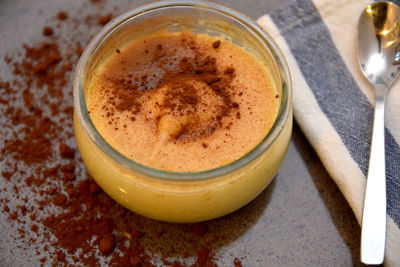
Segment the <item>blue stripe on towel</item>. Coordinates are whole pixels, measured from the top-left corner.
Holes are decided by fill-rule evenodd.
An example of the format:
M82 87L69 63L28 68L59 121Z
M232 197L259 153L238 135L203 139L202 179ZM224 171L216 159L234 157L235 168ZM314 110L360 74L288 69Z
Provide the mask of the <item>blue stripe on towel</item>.
M386 130L385 141L386 155L386 159L387 195L387 206L388 204L387 212L393 219L396 223L400 229L400 166L400 151L399 146L387 129Z
M326 115L332 125L338 133L350 154L365 175L367 172L372 129L373 108L366 97L362 92L348 70L336 47L326 26L322 20L318 11L311 0L296 0L289 5L277 10L271 14L271 18L280 30L292 52L308 85L313 92L321 109ZM387 151L387 173L388 213L400 228L400 185L398 165L400 161L400 150L398 145L391 134L386 129Z
M400 167L400 155L399 146L396 142L391 134L390 135L387 129L386 130L385 140L386 158L387 184L388 189L389 187L388 197L387 195L388 208L387 212L394 220L400 229L399 221L400 222ZM400 0L392 0L393 3L400 5Z

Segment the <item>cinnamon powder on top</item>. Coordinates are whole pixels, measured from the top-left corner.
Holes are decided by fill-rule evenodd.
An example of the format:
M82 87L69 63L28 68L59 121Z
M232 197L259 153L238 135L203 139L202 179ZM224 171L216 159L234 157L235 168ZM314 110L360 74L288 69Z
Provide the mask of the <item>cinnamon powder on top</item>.
M218 129L224 127L222 120L238 108L238 103L232 101L231 93L236 91L231 82L235 78L233 66L223 70L218 70L218 63L216 59L208 54L205 50L198 45L194 34L185 34L179 37L174 37L170 40L166 37L160 39L158 43L154 40L136 48L137 57L135 62L128 62L122 59L120 65L112 65L113 69L120 69L122 74L129 63L129 70L125 76L121 75L117 78L110 74L102 78L106 82L104 95L107 100L102 109L107 111L108 123L114 125L117 131L116 117L123 111L129 111L133 119L141 110L143 96L166 86L168 87L162 102L158 104L158 108L162 110L168 109L175 117L191 115L197 115L200 101L199 90L193 87L192 81L199 81L210 87L214 93L222 102L212 116L206 121L200 121L193 120L184 127L174 139L181 140L188 140L194 138L200 138L208 136ZM220 47L221 41L216 41L210 44L214 48ZM120 51L117 56L124 58L124 51ZM104 72L106 73L115 73L115 70ZM174 45L168 45L172 41ZM148 69L143 73L147 65ZM180 38L177 42L176 38Z

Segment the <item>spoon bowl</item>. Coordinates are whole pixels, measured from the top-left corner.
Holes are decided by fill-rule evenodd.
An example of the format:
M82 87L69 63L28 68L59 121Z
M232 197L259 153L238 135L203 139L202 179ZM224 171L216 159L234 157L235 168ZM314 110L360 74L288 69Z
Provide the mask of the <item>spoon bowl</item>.
M388 89L396 79L400 71L400 20L400 8L391 2L378 2L368 6L361 15L358 26L358 44L359 60L362 71L371 84L384 84Z
M399 75L400 69L400 8L396 5L390 2L378 2L367 6L367 7L361 14L358 25L358 49L359 61L362 72L371 84L375 92L375 106L371 148L364 203L364 208L362 220L361 247L361 261L366 264L382 264L384 257L386 230L386 184L385 161L385 141L384 131L385 127L384 122L385 98L389 89Z

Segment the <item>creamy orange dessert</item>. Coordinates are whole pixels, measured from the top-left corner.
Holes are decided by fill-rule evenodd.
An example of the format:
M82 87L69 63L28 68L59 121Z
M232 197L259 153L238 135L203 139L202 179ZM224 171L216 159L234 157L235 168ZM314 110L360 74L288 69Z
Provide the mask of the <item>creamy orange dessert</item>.
M162 31L135 40L115 49L115 53L104 61L94 72L90 80L89 89L86 96L86 102L90 117L101 136L116 150L128 158L143 165L157 169L176 172L193 172L213 169L227 164L239 159L255 147L267 135L277 116L280 104L280 94L273 81L267 68L249 52L229 41L203 34L196 34L188 32L172 32Z

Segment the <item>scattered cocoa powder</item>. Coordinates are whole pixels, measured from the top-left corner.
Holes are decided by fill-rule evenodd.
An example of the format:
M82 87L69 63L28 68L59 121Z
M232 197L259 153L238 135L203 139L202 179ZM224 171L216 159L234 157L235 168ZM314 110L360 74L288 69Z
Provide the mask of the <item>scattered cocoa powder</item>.
M235 258L234 261L234 266L237 267L242 267L241 261L237 258Z
M103 26L107 24L111 19L112 18L112 14L107 14L107 15L99 17L98 22L99 24Z
M221 44L221 41L219 40L216 41L212 43L213 48L217 49Z
M43 35L48 36L53 35L53 28L48 26L45 26L43 29Z
M60 143L59 146L60 155L64 158L73 158L75 154L75 151L67 145L64 143Z
M201 224L195 224L193 227L193 231L196 235L200 236L204 236L206 232L207 231L205 226Z
M95 194L101 191L101 188L95 183L91 183L89 187L89 189L90 193Z
M106 233L101 239L99 243L99 247L100 251L104 254L108 254L112 252L115 248L116 247L116 243L114 234L110 233Z
M68 14L66 12L62 11L60 11L57 15L57 17L58 19L63 21L68 19Z
M140 258L136 256L131 256L129 259L129 264L130 262L131 266L136 267L140 265Z
M230 67L226 69L224 73L227 74L233 74L235 70L233 67Z

